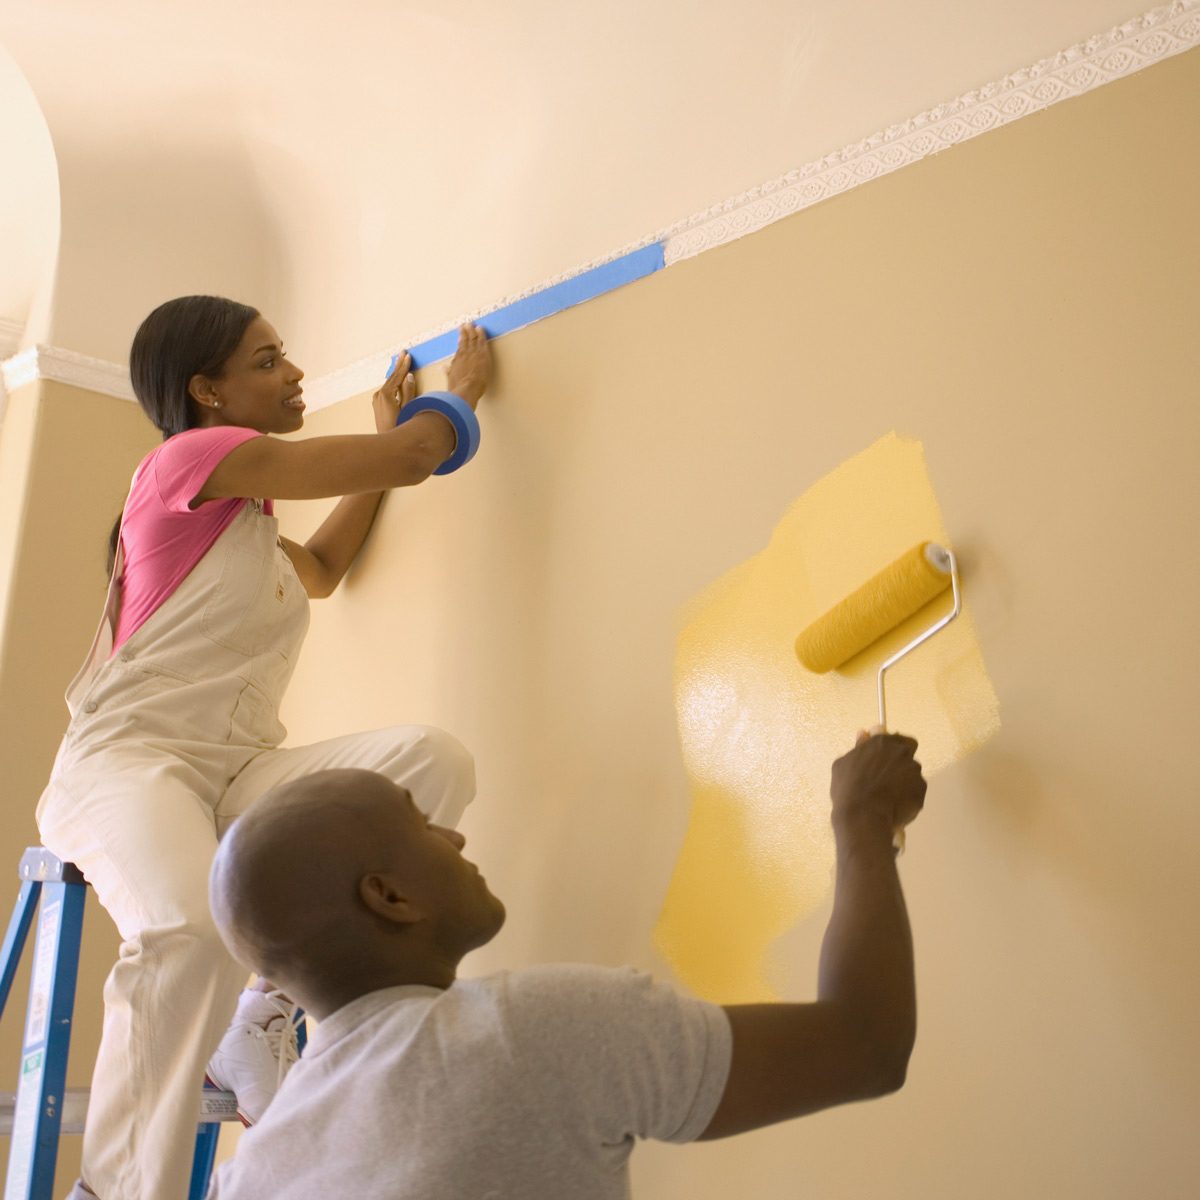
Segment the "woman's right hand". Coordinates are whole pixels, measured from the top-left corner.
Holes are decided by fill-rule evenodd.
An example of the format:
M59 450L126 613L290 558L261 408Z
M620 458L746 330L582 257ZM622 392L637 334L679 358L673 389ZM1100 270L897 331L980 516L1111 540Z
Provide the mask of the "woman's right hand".
M486 332L471 322L460 326L458 348L447 372L447 390L458 395L474 409L490 382L492 367L490 348Z
M373 395L373 409L377 432L386 433L396 426L400 407L416 396L415 378L411 369L411 355L406 351L398 356L394 369L385 382Z

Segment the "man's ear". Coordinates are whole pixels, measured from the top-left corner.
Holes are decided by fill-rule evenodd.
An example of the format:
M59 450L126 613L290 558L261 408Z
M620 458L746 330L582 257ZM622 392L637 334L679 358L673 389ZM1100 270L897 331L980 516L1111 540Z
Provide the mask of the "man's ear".
M359 881L358 890L359 897L369 910L394 923L401 924L414 924L422 919L422 915L405 893L399 880L392 874L374 873L363 876Z

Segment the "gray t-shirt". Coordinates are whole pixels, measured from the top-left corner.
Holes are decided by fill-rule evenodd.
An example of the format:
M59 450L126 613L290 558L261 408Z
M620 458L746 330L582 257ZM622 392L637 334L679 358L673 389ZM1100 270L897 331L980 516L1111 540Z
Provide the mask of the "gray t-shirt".
M731 1056L731 1032L721 1007L685 997L635 970L562 965L539 967L456 983L446 991L418 985L385 989L359 998L323 1021L261 1122L243 1136L234 1159L218 1169L209 1200L323 1200L347 1194L363 1200L623 1200L630 1195L627 1162L637 1137L685 1143L704 1132L723 1094Z

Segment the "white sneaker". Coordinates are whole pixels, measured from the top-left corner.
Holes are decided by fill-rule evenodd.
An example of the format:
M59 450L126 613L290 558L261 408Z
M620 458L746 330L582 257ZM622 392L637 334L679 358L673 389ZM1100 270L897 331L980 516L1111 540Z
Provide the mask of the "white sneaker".
M299 1057L297 1038L298 1007L279 991L263 992L247 989L240 997L235 1018L208 1064L207 1078L219 1088L233 1092L237 1100L239 1116L247 1127L257 1122L280 1087L286 1073Z

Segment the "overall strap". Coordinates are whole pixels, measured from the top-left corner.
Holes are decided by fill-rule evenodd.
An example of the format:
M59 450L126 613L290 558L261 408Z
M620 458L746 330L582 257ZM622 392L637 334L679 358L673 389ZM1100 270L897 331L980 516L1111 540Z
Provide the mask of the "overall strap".
M84 662L66 689L65 697L70 716L75 717L80 702L100 665L109 658L113 650L121 598L121 586L120 581L124 565L123 543L122 539L125 517L129 501L137 475L135 471L120 517L113 566L107 589L104 608L90 648Z

